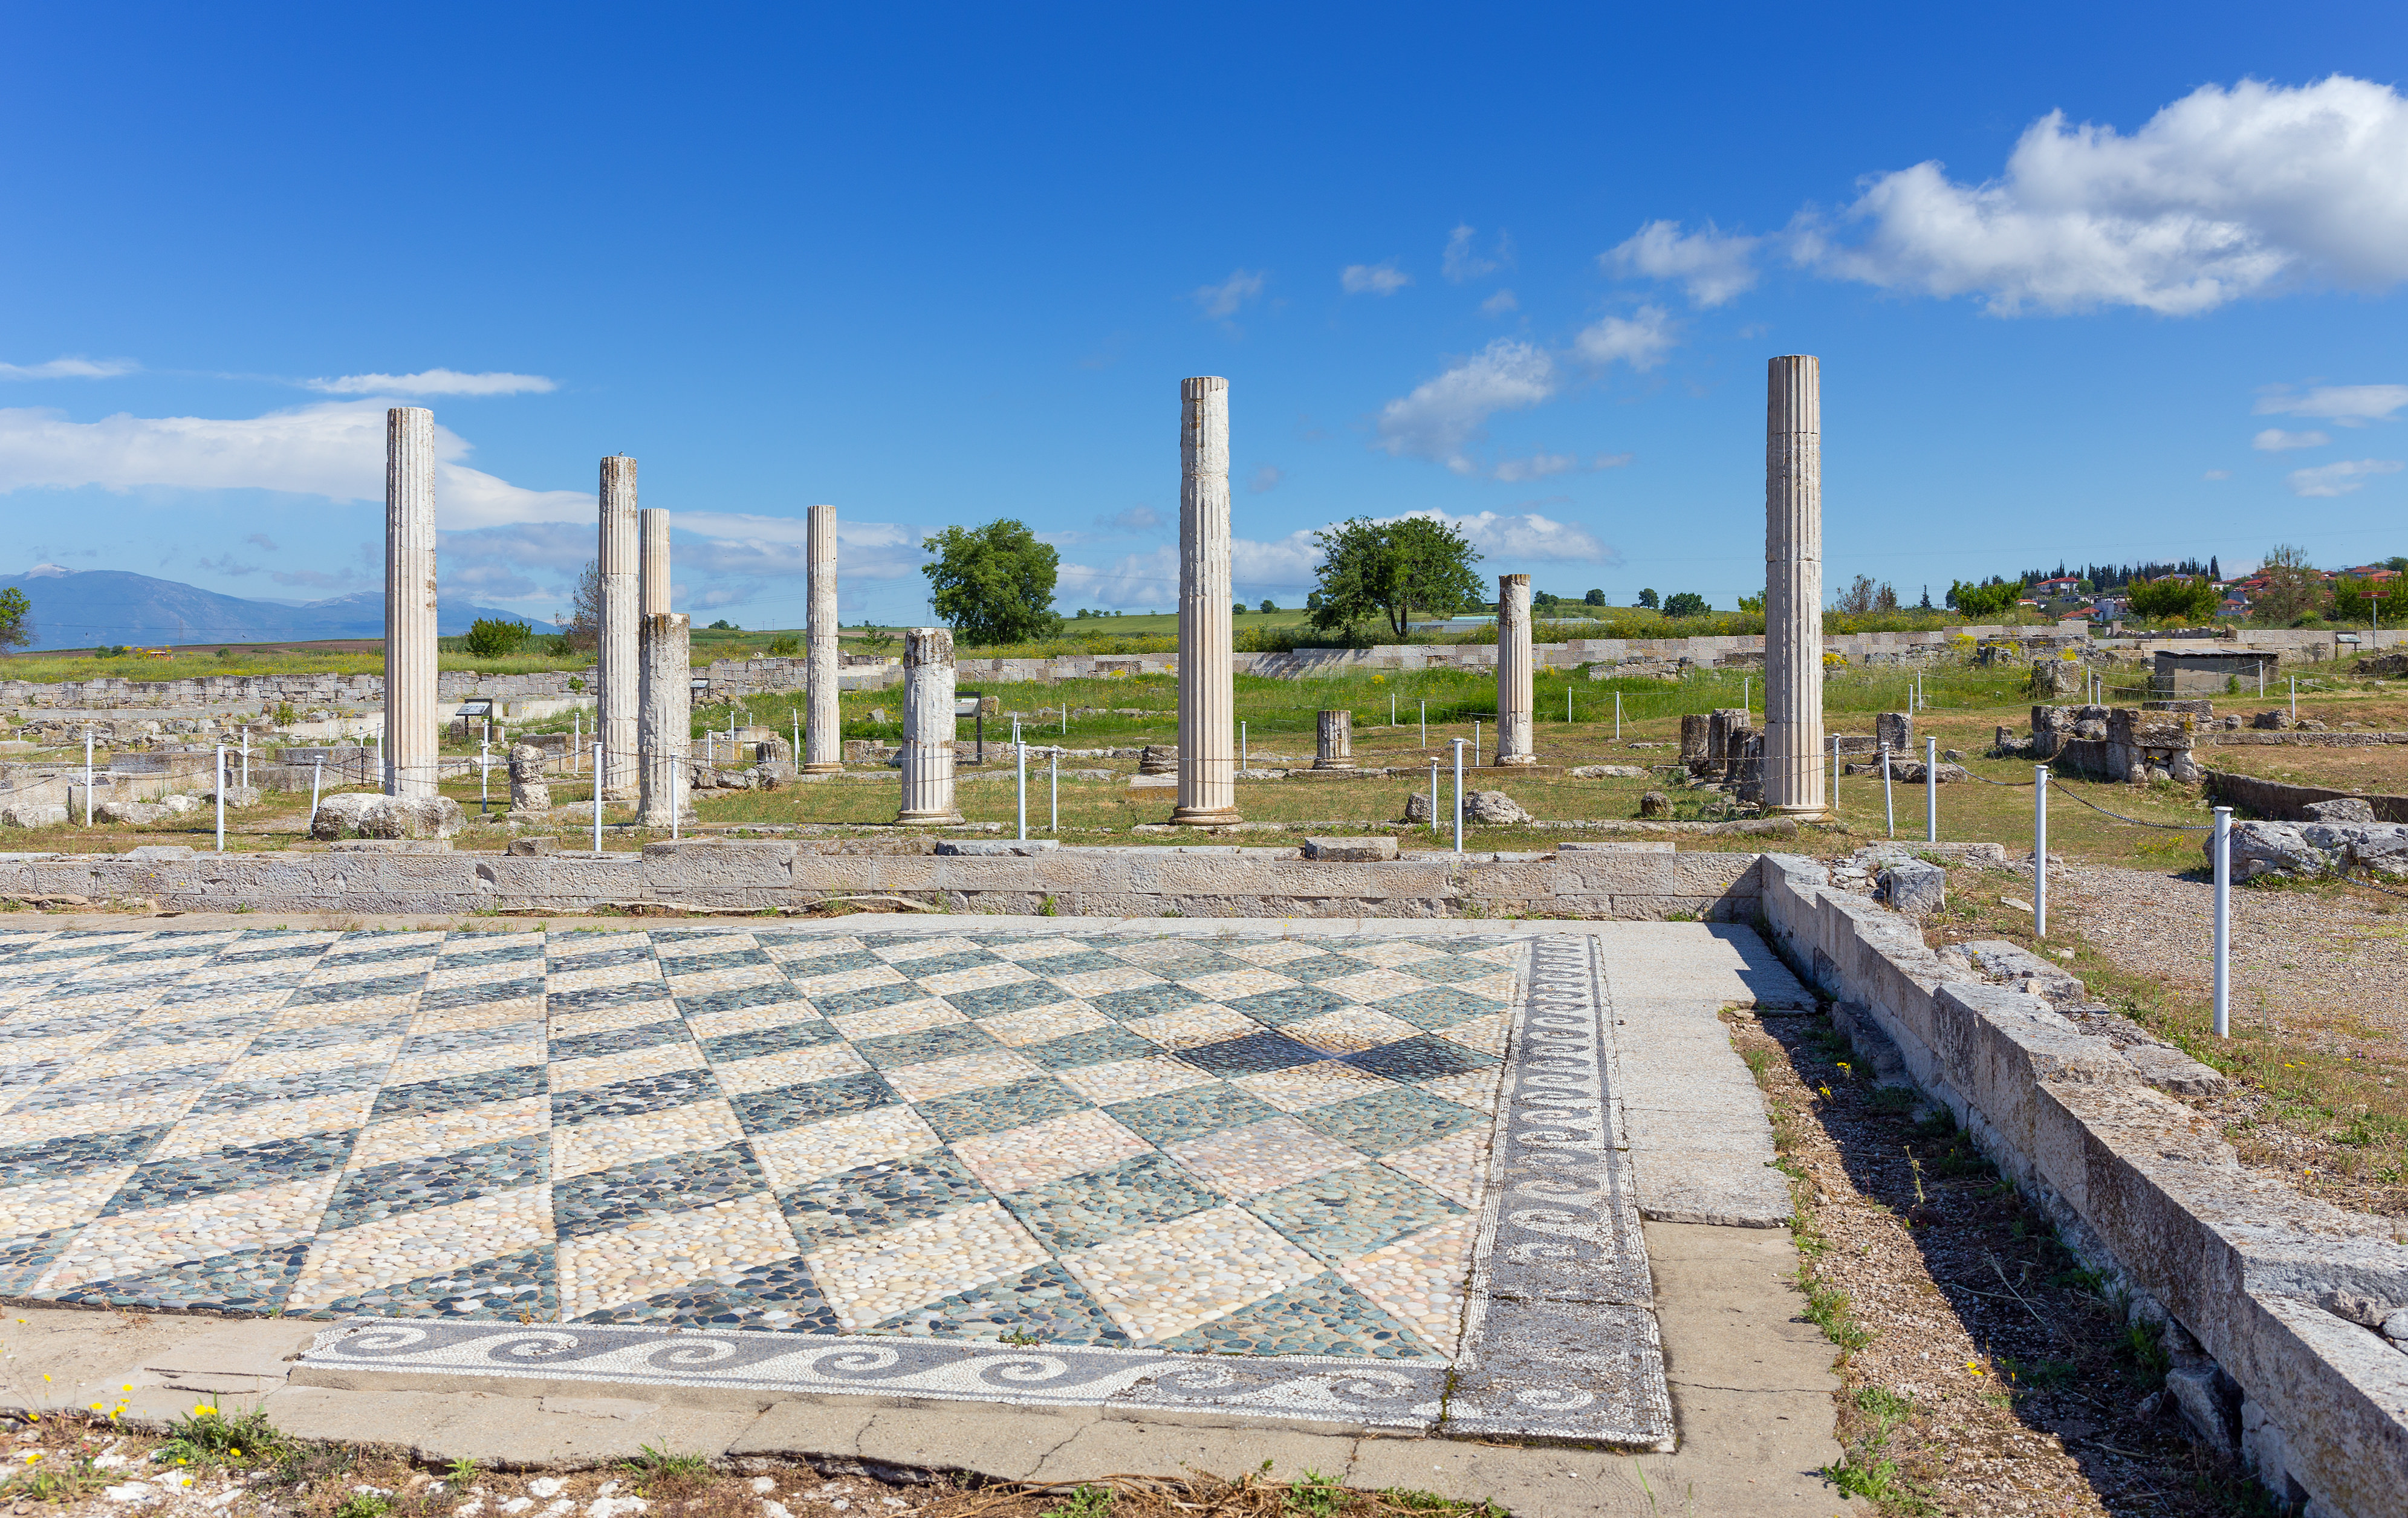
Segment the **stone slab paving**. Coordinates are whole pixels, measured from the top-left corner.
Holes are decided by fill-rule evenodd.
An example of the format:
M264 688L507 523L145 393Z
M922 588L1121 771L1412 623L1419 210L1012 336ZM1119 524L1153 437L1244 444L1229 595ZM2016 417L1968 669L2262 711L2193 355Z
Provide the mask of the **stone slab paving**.
M1630 1185L1606 1090L1611 1042L1595 938L1494 933L1359 937L1071 931L826 931L824 926L561 932L28 931L0 935L0 1292L23 1299L351 1318L308 1357L324 1375L386 1370L1017 1400L1208 1407L1362 1427L1435 1427L1459 1367L1453 1416L1473 1427L1660 1446L1670 1425ZM1527 1132L1496 1121L1507 1069Z

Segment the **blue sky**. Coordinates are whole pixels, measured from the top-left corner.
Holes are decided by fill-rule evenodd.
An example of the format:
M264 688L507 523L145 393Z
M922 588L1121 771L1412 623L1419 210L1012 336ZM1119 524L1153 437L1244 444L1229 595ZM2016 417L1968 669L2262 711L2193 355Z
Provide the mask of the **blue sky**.
M2004 13L1737 7L1677 17L1609 7L21 7L0 69L7 235L0 238L0 567L125 568L250 596L316 599L380 582L382 408L423 403L444 430L444 592L548 617L591 551L598 458L638 456L643 503L676 512L680 609L761 627L802 621L802 512L823 499L841 512L847 620L924 617L918 539L939 526L1019 516L1062 549L1062 605L1169 610L1176 579L1177 380L1230 377L1240 593L1296 605L1311 582L1310 530L1341 517L1433 510L1463 523L1498 571L1563 593L1698 590L1721 608L1761 584L1763 361L1799 351L1823 358L1828 583L1867 572L1902 591L2044 563L2217 554L2229 570L2288 540L2331 566L2407 551L2408 120L2397 7L2313 6L2029 7Z

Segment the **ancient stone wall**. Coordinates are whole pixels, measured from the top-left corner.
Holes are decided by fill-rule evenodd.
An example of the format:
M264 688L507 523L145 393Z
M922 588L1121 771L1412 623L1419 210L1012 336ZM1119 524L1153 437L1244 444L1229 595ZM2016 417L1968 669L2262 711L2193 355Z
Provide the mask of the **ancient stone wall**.
M2196 1111L2152 1085L2147 1073L2106 1038L2087 1035L2045 1001L1940 958L1914 922L1829 885L1828 872L1807 858L1765 855L1757 897L1768 935L1799 974L1841 1005L1842 1020L1870 1024L1894 1047L1915 1084L1952 1113L2006 1174L2053 1217L2067 1243L2133 1293L2136 1322L2172 1321L2166 1339L2202 1352L2177 1356L2167 1388L2201 1438L2243 1457L2280 1501L2357 1518L2394 1512L2408 1482L2408 1354L2322 1304L2332 1291L2408 1303L2408 1254L2385 1221L2349 1214L2242 1169L2232 1152Z
M2374 795L2285 783L2206 767L2202 772L2208 793L2216 800L2263 818L2281 821L2311 821L2311 816L2305 809L2310 804L2355 796L2366 799L2377 821L2408 823L2408 796Z

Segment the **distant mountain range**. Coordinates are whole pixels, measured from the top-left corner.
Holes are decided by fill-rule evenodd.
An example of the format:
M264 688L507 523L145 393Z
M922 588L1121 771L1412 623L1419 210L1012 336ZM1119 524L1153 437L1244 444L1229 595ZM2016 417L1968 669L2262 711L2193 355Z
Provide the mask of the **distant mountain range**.
M121 571L71 571L46 565L22 575L0 579L0 586L22 589L31 603L35 651L112 645L147 646L383 637L385 598L380 588L299 605L232 597L182 583ZM446 600L438 605L438 635L463 634L479 618L511 619L544 624L524 614Z

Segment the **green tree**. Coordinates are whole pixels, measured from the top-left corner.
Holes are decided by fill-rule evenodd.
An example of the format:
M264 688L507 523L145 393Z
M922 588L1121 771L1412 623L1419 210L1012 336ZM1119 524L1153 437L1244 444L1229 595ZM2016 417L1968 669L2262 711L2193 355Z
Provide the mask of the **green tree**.
M1275 612L1279 609L1273 599L1266 597L1260 604L1259 609L1267 614Z
M1763 614L1765 608L1766 594L1762 590L1754 595L1742 595L1737 598L1738 609L1742 613Z
M523 652L535 630L523 621L480 618L473 623L464 640L466 652L480 657L502 657Z
M741 631L740 625L723 618L710 624L708 630Z
M1318 630L1348 629L1373 617L1383 618L1396 637L1404 637L1415 612L1445 614L1481 604L1482 582L1470 566L1482 557L1461 535L1443 523L1412 515L1383 523L1355 517L1314 535L1324 557L1316 571L1319 587L1311 623Z
M0 651L29 645L34 638L35 631L29 600L21 588L9 587L0 591Z
M2344 622L2370 620L2370 612L2390 626L2408 624L2408 578L2383 582L2348 578L2338 582L2334 588L2333 609L2336 617Z
M1594 607L1602 607L1606 605L1605 594L1601 588L1592 588L1586 592L1584 597L1584 604Z
M2014 609L2021 597L2021 583L1995 578L1985 585L1954 580L1946 599L1948 605L1966 616L1977 619L2006 614Z
M1059 553L1018 520L1001 519L978 528L951 527L924 540L923 548L937 558L922 569L931 582L933 609L968 647L1042 640L1058 633L1063 621L1053 609Z
M2154 580L2135 580L2127 590L2131 612L2157 621L2200 623L2212 618L2221 604L2222 594L2203 578L2169 575Z
M1662 610L1665 616L1670 618L1702 616L1710 613L1712 608L1702 596L1695 593L1676 593L1665 600Z
M2295 545L2278 544L2268 551L2257 573L2264 586L2251 596L2254 616L2266 624L2286 626L2315 610L2324 597L2322 577L2312 566L2304 550Z
M1660 603L1657 592L1651 588L1643 588L1639 594L1637 605L1644 609L1659 609Z

